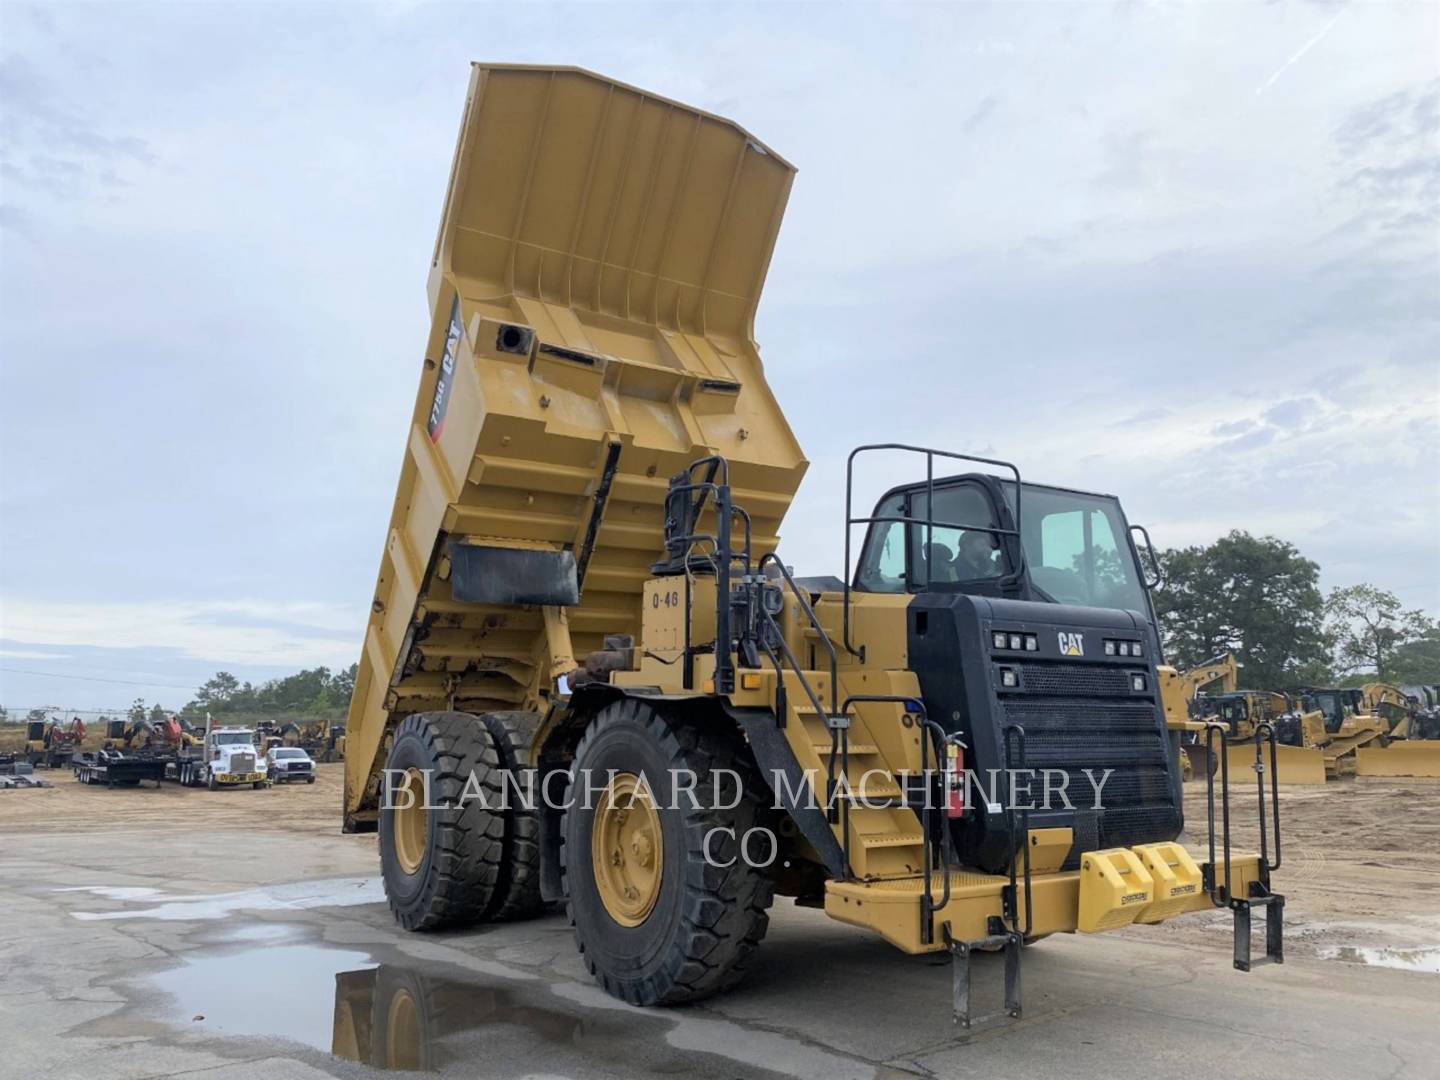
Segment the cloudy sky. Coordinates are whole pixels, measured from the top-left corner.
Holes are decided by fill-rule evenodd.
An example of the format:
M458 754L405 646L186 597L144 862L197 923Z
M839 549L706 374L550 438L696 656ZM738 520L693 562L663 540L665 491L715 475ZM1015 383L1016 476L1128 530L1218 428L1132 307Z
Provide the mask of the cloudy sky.
M577 64L737 119L800 168L756 327L770 378L813 465L784 531L786 560L811 573L838 568L844 455L853 444L896 437L1013 458L1031 478L1116 492L1162 546L1206 542L1236 526L1289 539L1322 565L1327 587L1367 580L1440 613L1440 153L1440 8L1433 4L1049 3L808 6L209 4L24 6L3 1L0 19L0 704L113 707L139 696L177 706L217 667L253 679L357 658L428 323L424 283L471 59Z

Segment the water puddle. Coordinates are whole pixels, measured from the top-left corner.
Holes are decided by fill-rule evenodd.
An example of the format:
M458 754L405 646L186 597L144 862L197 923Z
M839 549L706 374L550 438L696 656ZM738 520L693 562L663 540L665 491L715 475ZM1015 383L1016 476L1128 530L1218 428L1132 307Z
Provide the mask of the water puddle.
M185 952L181 966L153 975L148 984L171 999L165 1015L178 1027L242 1040L284 1040L378 1069L418 1072L473 1071L479 1061L489 1076L552 1075L634 1077L721 1075L732 1078L775 1076L776 1065L762 1066L752 1056L703 1039L698 1046L674 1039L674 1032L717 1022L688 1019L684 1012L640 1010L602 996L599 989L532 978L524 981L474 975L463 968L415 961L386 946L329 946L312 941L304 927L273 923L232 928L215 942ZM818 1058L795 1075L847 1078L856 1066L870 1080L873 1068L797 1043L789 1050ZM746 1032L725 1022L730 1040L745 1040ZM751 1036L794 1041L753 1031Z
M261 950L214 954L196 959L153 977L153 986L173 997L193 1026L225 1036L271 1036L330 1052L336 966L367 969L353 974L374 974L368 953L337 950L306 944L271 944Z
M239 911L267 911L349 906L385 902L381 878L362 878L343 878L281 884L221 894L168 894L153 888L94 886L73 887L57 891L81 892L128 904L142 903L148 906L101 912L72 911L73 918L83 921L108 921L132 919L152 919L166 921L204 921L224 919Z
M1328 946L1319 950L1319 956L1323 959L1337 960L1341 962L1427 973L1440 974L1440 946L1422 946L1410 948L1393 948L1354 946Z

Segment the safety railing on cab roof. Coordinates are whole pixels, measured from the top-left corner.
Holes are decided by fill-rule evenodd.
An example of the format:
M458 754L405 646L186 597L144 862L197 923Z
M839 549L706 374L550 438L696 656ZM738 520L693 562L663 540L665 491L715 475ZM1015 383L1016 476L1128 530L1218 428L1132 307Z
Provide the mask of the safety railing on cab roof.
M1017 466L1010 462L967 454L897 443L865 444L854 449L847 458L844 555L843 643L846 651L864 661L864 646L856 647L851 640L852 536L854 526L898 522L926 527L925 539L927 553L936 527L965 531L981 531L996 537L1013 537L1016 542L1014 569L997 580L1002 584L1014 584L1023 576L1023 550L1020 543L1021 513L1021 475ZM934 461L936 457L989 465L1008 470L1014 478L1014 493L1012 513L1015 528L1009 529L997 524L964 524L934 520ZM926 517L918 518L907 514L855 517L853 511L854 462L859 455L869 452L891 450L924 455L926 460ZM909 562L908 528L905 540ZM907 581L907 590L914 584Z

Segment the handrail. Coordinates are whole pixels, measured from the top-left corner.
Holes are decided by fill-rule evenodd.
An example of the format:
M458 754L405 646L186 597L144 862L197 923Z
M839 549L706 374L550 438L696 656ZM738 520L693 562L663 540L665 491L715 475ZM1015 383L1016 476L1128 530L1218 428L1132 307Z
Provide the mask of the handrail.
M1030 934L1033 926L1032 879L1032 869L1029 836L1029 808L1020 811L1020 846L1023 852L1025 899L1025 925L1022 931L1019 925L1019 906L1016 888L1017 881L1016 870L1017 853L1012 852L1009 862L1009 885L1012 909L1012 929L1024 937ZM1005 726L1003 734L1004 754L1007 771L1012 780L1010 803L1007 813L1010 834L1013 839L1016 835L1016 814L1013 784L1015 766L1011 755L1012 735L1019 751L1019 768L1026 769L1025 731L1021 724L1011 723Z
M791 589L812 628L818 633L821 642L828 654L830 665L830 681L831 715L837 715L838 685L838 654L834 645L815 614L813 608L776 552L767 552L756 565L756 572L763 576L766 567L773 563L777 568L781 577ZM825 713L817 706L817 712ZM796 671L798 676L801 670L797 667Z
M1208 891L1214 906L1224 906L1232 897L1232 873L1230 851L1229 793L1228 782L1228 730L1223 723L1206 722L1207 778L1207 816L1209 875ZM1209 762L1215 760L1214 741L1217 734L1220 742L1220 753L1218 761L1222 792L1223 849L1225 860L1225 880L1222 888L1216 879L1215 866L1215 851L1214 774L1209 767Z
M934 786L929 782L928 753L930 739L921 738L921 775L926 784L926 800L922 808L921 822L922 830L922 871L923 881L921 903L921 944L930 944L933 940L933 917L936 910L944 910L950 902L952 885L950 856L952 842L948 828L942 831L940 839L940 870L943 875L943 888L939 905L933 899L931 837L932 822L931 816L938 809L930 804ZM920 706L920 727L934 738L937 760L951 737L937 722L927 719L922 704L917 702Z
M1014 530L1007 530L997 527L976 527L976 531L986 531L996 535L1016 535L1019 551L1015 572L1001 579L1019 580L1024 572L1023 542L1020 537L1021 521L1021 494L1022 480L1018 467L1008 461L899 443L864 444L852 450L847 459L846 484L842 634L843 644L847 652L864 662L864 647L857 648L852 644L850 631L851 585L852 569L851 558L853 526L874 519L853 517L853 476L855 459L862 453L880 450L895 450L924 454L926 461L927 530L926 543L933 541L934 517L934 458L938 456L954 460L967 461L1008 469L1014 478L1015 490L1013 512Z
M1277 738L1274 727L1269 721L1262 721L1255 726L1254 735L1256 746L1256 769L1258 777L1258 816L1260 831L1261 859L1268 871L1279 869L1281 865L1281 850L1278 782ZM1266 732L1270 751L1271 799L1272 824L1274 835L1275 858L1273 864L1269 861L1265 817L1266 807L1261 735Z

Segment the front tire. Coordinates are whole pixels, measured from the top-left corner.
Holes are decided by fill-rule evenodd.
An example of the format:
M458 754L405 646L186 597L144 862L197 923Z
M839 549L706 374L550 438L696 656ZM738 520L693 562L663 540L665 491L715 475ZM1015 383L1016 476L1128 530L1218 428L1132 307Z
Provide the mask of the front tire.
M737 737L718 731L715 718L670 716L643 702L627 698L607 706L596 717L575 751L569 807L563 823L562 874L576 940L589 971L609 994L636 1005L668 1005L696 1000L730 987L743 976L767 928L774 883L742 857L740 839L765 821L761 790ZM734 809L716 808L734 799L729 786L717 786L716 769L729 769L741 775L742 795ZM672 792L672 776L695 777L694 799ZM651 809L632 796L642 778L659 805ZM598 798L586 799L587 784L601 790Z
M428 930L472 924L483 917L492 904L501 872L504 847L504 815L498 810L500 794L500 761L492 738L477 716L460 712L416 713L400 722L386 764L395 804L387 808L383 799L378 825L382 873L387 899L397 922L406 930ZM429 776L429 808L425 807L425 776Z

